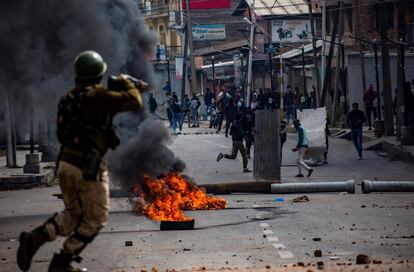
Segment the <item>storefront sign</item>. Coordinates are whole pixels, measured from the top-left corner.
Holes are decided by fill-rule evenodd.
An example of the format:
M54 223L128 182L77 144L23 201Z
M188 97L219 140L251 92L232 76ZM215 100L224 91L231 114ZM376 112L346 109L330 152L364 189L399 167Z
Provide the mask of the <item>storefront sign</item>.
M311 41L312 36L311 35L311 29L309 20L272 20L272 42L307 42Z
M192 29L193 37L194 41L204 41L221 40L225 40L226 36L225 31L225 25L223 24L215 24L213 25L202 25L194 26Z

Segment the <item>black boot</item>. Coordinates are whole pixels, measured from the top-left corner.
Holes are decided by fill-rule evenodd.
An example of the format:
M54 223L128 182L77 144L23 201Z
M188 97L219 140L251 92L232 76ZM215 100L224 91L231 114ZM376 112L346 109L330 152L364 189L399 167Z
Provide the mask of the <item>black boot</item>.
M36 252L48 239L48 235L45 226L41 226L28 233L23 231L20 235L19 241L20 243L17 254L17 263L19 268L23 271L29 270L31 264L32 258Z
M74 268L71 264L72 261L74 261L74 257L73 255L62 252L59 254L55 253L51 262L49 266L48 272L79 272L84 271L86 270L81 270L77 268Z

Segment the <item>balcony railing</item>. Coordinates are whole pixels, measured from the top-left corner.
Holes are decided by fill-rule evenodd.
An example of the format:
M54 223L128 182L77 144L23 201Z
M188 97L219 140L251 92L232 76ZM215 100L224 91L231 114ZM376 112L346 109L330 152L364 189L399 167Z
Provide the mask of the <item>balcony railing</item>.
M169 10L169 5L167 4L162 3L158 3L154 1L146 1L141 4L140 3L139 7L144 17L151 17L168 16Z

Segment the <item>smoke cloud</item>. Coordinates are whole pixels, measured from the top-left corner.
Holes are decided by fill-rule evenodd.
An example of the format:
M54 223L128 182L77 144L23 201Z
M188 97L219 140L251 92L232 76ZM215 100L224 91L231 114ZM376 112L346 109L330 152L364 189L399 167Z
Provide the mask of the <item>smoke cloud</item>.
M5 97L10 96L16 117L16 126L29 122L29 109L33 106L36 116L43 116L44 111L54 111L57 107L58 99L72 87L74 80L73 60L82 50L94 50L100 53L108 64L108 75L121 73L127 73L144 80L153 85L153 70L151 65L143 60L152 55L156 47L157 38L147 27L135 0L96 0L92 1L78 0L44 0L40 1L30 0L15 0L13 1L0 1L0 73L0 101L6 101ZM151 118L146 118L147 114L143 111L136 114L124 114L117 118L123 142L119 149L109 155L112 174L118 180L124 182L138 180L133 177L145 171L154 175L174 166L179 161L166 146L169 140L168 132L164 125ZM0 128L5 126L5 106L0 105ZM128 126L122 126L126 121Z
M178 171L184 170L185 164L178 158L174 154L167 146L170 141L170 133L162 121L153 118L145 111L138 113L128 113L119 115L116 119L117 130L121 139L121 145L114 151L109 153L109 170L113 181L120 184L124 189L130 189L130 185L135 184L140 181L143 175L148 175L155 177L173 170Z

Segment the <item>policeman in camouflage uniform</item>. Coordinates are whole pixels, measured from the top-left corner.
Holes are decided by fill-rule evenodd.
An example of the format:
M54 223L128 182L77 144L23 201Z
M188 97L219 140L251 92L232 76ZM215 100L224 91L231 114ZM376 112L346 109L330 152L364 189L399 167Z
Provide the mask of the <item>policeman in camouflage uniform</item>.
M119 91L108 90L100 83L106 70L106 65L101 56L93 51L84 51L75 60L76 83L73 89L63 96L58 106L58 140L62 144L58 162L58 176L65 206L63 211L54 215L42 225L29 232L22 232L19 240L20 244L17 256L17 262L20 269L26 272L30 267L32 257L44 242L56 240L57 235L68 236L60 253L54 255L49 267L49 272L71 271L80 271L71 265L72 261L81 261L79 254L96 236L107 221L109 205L109 183L106 162L103 158L109 147L113 149L120 143L112 126L112 119L116 113L128 111L137 111L142 105L141 92L145 91L144 85L134 84L124 76L118 76L117 81L121 87Z

